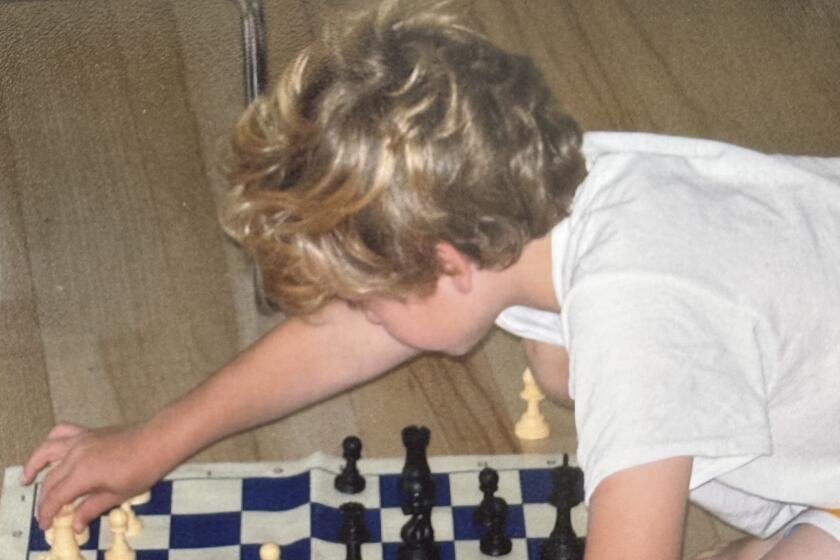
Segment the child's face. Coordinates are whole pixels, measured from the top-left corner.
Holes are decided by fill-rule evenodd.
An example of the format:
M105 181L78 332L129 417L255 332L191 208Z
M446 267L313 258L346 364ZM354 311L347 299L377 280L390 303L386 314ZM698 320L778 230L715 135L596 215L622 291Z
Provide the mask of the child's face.
M438 280L438 286L432 295L424 297L410 296L404 301L382 297L365 298L359 305L370 322L381 326L393 337L404 344L422 351L436 351L454 355L463 355L479 342L493 325L495 315L480 305L468 305L469 299L467 295L459 292L450 286L446 276Z

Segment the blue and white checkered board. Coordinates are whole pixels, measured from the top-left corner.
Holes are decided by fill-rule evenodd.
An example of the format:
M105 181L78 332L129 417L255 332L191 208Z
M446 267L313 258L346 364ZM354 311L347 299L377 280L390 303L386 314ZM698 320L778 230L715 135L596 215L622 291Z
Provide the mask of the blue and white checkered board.
M258 560L258 548L265 542L277 542L282 548L282 560L322 559L344 560L346 547L335 540L341 523L340 504L356 500L366 507L365 519L372 539L361 548L364 560L394 560L401 541L399 533L407 518L400 509L399 478L403 460L391 459L364 459L358 464L367 482L365 491L352 496L336 491L332 484L344 461L337 457L316 454L301 461L281 463L219 464L188 464L176 470L153 488L151 502L134 508L144 522L144 531L129 541L139 560ZM479 550L480 529L473 524L473 511L482 498L477 475L485 465L497 469L500 478L498 494L510 504L506 530L513 541L512 559L538 559L539 545L553 527L557 511L546 502L552 487L551 469L559 464L559 457L543 455L506 455L496 456L430 457L436 483L436 506L433 512L433 525L443 560L487 559ZM7 469L0 511L0 558L11 560L34 560L50 548L33 518L37 487L20 487L20 467ZM90 539L81 549L86 560L103 559L111 540L105 517L90 524ZM586 512L581 506L573 512L573 522L579 535L585 534Z

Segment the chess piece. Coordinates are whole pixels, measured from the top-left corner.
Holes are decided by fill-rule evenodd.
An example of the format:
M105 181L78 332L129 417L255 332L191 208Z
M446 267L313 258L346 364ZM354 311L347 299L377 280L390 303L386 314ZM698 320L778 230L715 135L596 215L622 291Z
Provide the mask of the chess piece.
M357 461L361 458L362 442L358 437L350 436L343 440L342 444L343 450L343 456L346 460L346 464L340 474L335 478L334 485L336 489L343 493L350 494L360 493L365 489L366 481L361 475L357 467Z
M126 536L128 528L128 516L122 508L115 508L108 514L108 522L111 530L112 540L111 545L105 553L105 560L136 560L136 553L129 545Z
M527 408L515 426L515 433L520 439L531 440L543 439L549 436L550 428L539 408L539 403L546 398L534 380L533 375L530 369L526 368L523 374L523 389L520 394L520 397L527 402Z
M89 527L85 527L81 533L75 533L75 538L76 542L80 547L84 545L89 541L90 535ZM59 512L56 516L57 517L64 515L69 515L71 519L71 525L72 523L72 516L74 512L74 506L66 505ZM55 525L55 521L51 527L45 531L45 539L48 544L53 545L53 534Z
M400 533L402 541L397 551L397 560L439 560L440 556L439 550L434 540L434 532L431 520L434 492L430 493L424 488L425 482L421 479L410 477L401 479L401 490L404 496L408 496L408 502L402 506L403 513L411 516L402 528Z
M422 491L428 494L430 501L434 505L434 482L427 457L427 450L430 440L430 430L423 426L407 426L402 431L402 440L406 450L406 460L401 475L401 487L412 488L412 481L419 481ZM403 492L403 505L407 504L411 497Z
M259 552L259 556L260 560L280 560L281 556L281 552L280 548L277 544L273 543L265 543L260 547Z
M370 533L365 525L364 516L365 509L362 504L355 502L349 502L341 505L340 510L342 513L342 525L339 531L338 540L346 545L346 560L362 560L361 551L361 546L364 542L368 542L370 538Z
M53 519L51 541L51 551L44 557L50 560L84 560L80 550L80 546L77 535L73 530L72 524L74 513L74 508L70 505L65 505Z
M480 471L478 476L479 480L479 487L483 494L483 498L480 504L476 507L473 518L475 523L480 526L488 526L490 521L491 503L498 488L499 477L498 472L488 466Z
M484 535L480 540L480 549L483 554L491 556L501 556L510 553L512 549L512 542L505 532L508 506L504 499L497 497L492 497L488 506L489 520L487 530Z
M557 515L554 527L548 539L543 542L540 551L540 560L582 560L584 556L584 549L582 540L578 538L573 529L571 522L571 509L583 501L583 474L581 470L568 464L568 455L564 455L563 465L553 469L554 487L549 501L557 508Z
M143 527L142 521L133 509L133 506L141 505L147 503L151 500L151 492L147 491L123 503L120 507L125 513L127 517L127 526L126 537L133 537L139 535Z

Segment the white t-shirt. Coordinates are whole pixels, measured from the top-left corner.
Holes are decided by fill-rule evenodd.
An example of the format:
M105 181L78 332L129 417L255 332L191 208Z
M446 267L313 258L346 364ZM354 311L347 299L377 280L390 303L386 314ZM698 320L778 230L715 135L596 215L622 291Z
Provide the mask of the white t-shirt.
M569 389L574 400L579 443L578 460L586 473L587 499L603 479L618 470L672 456L693 455L692 498L728 521L756 535L769 536L808 506L840 507L840 158L770 156L719 142L647 134L588 133L583 144L590 174L576 193L571 214L552 231L553 282L562 310L560 314L519 307L506 309L497 320L499 326L527 338L568 346L571 367Z

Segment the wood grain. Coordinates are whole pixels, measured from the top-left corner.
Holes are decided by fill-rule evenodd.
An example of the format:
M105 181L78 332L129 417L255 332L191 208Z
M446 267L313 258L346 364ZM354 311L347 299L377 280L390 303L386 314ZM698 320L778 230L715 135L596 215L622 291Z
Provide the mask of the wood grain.
M218 169L228 134L243 105L238 13L226 0L165 0L129 1L42 0L0 3L0 442L0 468L21 462L58 419L98 425L139 421L190 388L281 319L256 313L249 263L221 233L216 222L216 204L225 184ZM721 139L768 151L840 156L840 5L833 1L739 2L584 0L473 0L465 8L495 41L535 58L561 103L588 129L641 130ZM276 423L220 443L198 456L202 460L291 459L317 450L336 453L342 437L352 432L362 436L368 455L400 455L399 427L413 422L433 428L432 453L552 452L576 447L572 412L545 404L554 433L550 440L525 444L513 437L512 425L524 407L517 395L525 356L514 338L496 331L464 361L432 356L415 360L383 378ZM269 62L272 76L346 6L372 4L364 0L268 0ZM735 533L698 510L691 510L686 557Z

